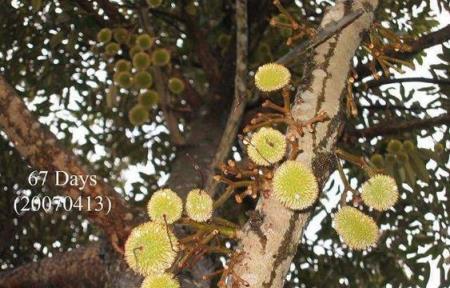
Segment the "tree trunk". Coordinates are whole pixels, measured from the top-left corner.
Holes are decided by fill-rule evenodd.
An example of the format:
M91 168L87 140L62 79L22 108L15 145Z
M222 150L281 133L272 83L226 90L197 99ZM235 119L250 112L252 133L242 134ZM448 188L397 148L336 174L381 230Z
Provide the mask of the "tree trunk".
M305 134L301 139L299 144L303 151L299 156L297 160L312 168L322 189L335 164L334 148L338 131L342 120L339 111L340 101L346 90L347 78L351 65L351 60L360 44L362 33L370 27L373 19L373 12L378 4L378 0L372 0L364 2L340 1L326 13L321 24L321 28L332 21L337 21L353 11L363 8L365 12L356 20L341 31L317 47L314 51L311 76L305 88L301 87L298 91L292 111L294 118L299 121L304 121L312 118L320 111L326 111L332 120L324 124L317 124L313 132ZM305 227L310 217L310 211L297 212L286 208L270 195L267 199L262 197L258 202L256 210L263 221L258 225L248 222L239 236L240 242L239 251L242 255L237 263L232 267L233 271L227 281L237 283L239 278L246 282L250 287L257 288L271 287L278 288L282 287L289 268ZM238 285L229 287L242 287Z

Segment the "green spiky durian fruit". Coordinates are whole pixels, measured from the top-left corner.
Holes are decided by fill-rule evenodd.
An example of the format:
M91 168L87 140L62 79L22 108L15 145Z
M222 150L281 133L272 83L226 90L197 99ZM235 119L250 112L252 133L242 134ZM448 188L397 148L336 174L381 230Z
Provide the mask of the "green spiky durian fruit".
M142 93L138 96L138 100L139 104L144 105L142 106L150 107L157 104L159 101L159 95L156 91L152 90L148 90L148 91Z
M271 128L267 128L263 127L257 132L253 135L247 148L248 155L252 161L258 165L264 166L268 166L277 162L281 160L284 156L286 152L286 140L284 135L277 130Z
M373 219L355 208L347 206L340 209L335 215L334 220L335 229L345 244L349 246L351 249L362 250L375 245L379 236L379 228Z
M407 153L403 151L399 151L397 154L397 159L400 163L404 163L408 161L409 157Z
M105 55L109 56L113 56L117 54L120 50L120 45L114 42L109 42L105 47Z
M116 72L114 75L114 81L118 86L126 89L130 88L133 82L132 76L129 72L123 71L125 72Z
M403 147L406 152L411 152L415 150L415 145L411 140L407 140L403 142Z
M319 193L318 184L314 175L311 170L300 163L296 161L286 161L276 169L272 182L273 190L273 195L283 204L290 209L299 210L311 207L317 200Z
M400 141L396 139L393 139L389 141L387 148L388 152L396 154L403 150L403 145Z
M189 218L197 222L205 222L212 217L213 209L213 201L210 195L206 193L206 191L198 189L193 189L195 190L190 191L187 197L186 202L186 212Z
M152 8L156 8L160 6L162 4L163 0L147 0L147 4Z
M392 177L385 175L379 174L372 177L362 185L362 190L361 197L365 204L379 211L384 211L389 209L394 206L398 199L399 195L398 189L395 181Z
M371 157L370 161L374 164L374 166L378 168L382 168L384 165L384 160L383 156L377 153L378 154L373 154Z
M129 53L132 59L137 53L142 52L143 52L141 48L137 46L133 46L129 49Z
M180 284L179 284L178 280L175 279L173 274L165 273L161 274L156 274L147 276L144 280L141 286L141 288L180 288Z
M151 87L153 82L153 78L151 74L149 72L145 71L138 71L134 76L134 86L139 89L147 88Z
M117 28L113 30L113 39L117 42L121 44L127 44L130 38L130 35L128 31L124 28Z
M115 68L114 68L116 72L129 72L131 69L131 63L128 61L123 59L119 59L115 64Z
M111 29L107 28L102 28L97 34L97 40L100 44L101 43L105 44L111 41L112 37L112 33Z
M139 52L134 55L132 60L133 64L133 67L137 69L138 70L143 70L147 69L150 65L151 64L149 55L147 53L143 52Z
M152 54L152 61L154 65L159 66L163 66L167 65L170 61L171 60L170 53L167 49L163 48L157 48L159 49L155 49Z
M145 50L150 49L153 44L153 39L150 35L146 34L140 34L136 39L136 45L142 49L143 50Z
M393 154L388 153L388 154L385 155L385 158L386 162L390 163L394 163L396 160L396 156Z
M185 88L185 86L184 82L180 79L176 77L171 77L168 82L168 87L171 92L175 94L179 94L183 92Z
M162 189L155 192L148 203L147 207L147 211L151 220L155 221L155 222L171 224L175 222L180 219L182 214L183 208L183 204L181 199L175 192L170 189Z
M266 92L270 92L278 90L288 85L291 77L289 70L284 66L280 64L274 63L269 63L259 67L255 75L255 84L260 91Z
M171 267L174 262L177 255L178 247L178 241L174 234L163 225L155 222L147 222L136 227L132 230L125 244L125 259L129 266L136 272L145 275L159 274Z
M138 104L131 108L128 114L130 123L135 126L140 125L144 123L149 120L149 115L148 108L142 105Z

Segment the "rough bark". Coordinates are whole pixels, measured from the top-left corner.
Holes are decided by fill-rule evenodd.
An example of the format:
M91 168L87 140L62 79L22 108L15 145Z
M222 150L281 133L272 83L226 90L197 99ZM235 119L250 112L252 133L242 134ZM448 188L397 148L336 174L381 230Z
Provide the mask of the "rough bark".
M301 140L299 144L303 151L299 156L297 160L312 168L322 188L335 162L333 151L340 121L338 110L340 106L340 99L345 90L347 77L350 67L352 58L361 41L361 34L370 27L373 19L373 11L378 4L377 0L363 2L343 1L338 1L336 5L327 12L322 21L321 28L332 21L337 21L352 11L362 8L366 12L340 32L317 47L314 52L312 75L305 89L299 89L293 109L294 116L297 120L302 121L312 118L320 111L326 111L332 119L327 123L317 125L314 132L306 135ZM276 200L270 196L266 198L261 198L258 202L256 210L262 219L262 223L256 227L251 222L247 223L239 237L240 241L239 251L243 255L233 268L234 274L227 280L236 284L237 280L232 276L241 278L248 283L249 287L259 288L268 287L283 287L285 277L294 256L303 231L310 216L310 211L297 212L287 209Z

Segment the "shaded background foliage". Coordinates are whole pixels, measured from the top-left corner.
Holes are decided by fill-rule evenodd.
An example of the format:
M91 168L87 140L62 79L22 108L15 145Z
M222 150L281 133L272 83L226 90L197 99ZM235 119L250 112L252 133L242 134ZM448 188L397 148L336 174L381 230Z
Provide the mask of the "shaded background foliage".
M29 1L14 0L6 2L0 11L0 71L43 123L47 124L67 148L72 150L101 177L105 178L133 205L142 206L157 187L164 185L176 156L176 148L172 143L160 108L153 109L151 121L140 127L133 127L128 121L128 111L136 100L135 93L124 90L119 91L118 102L111 107L106 101L112 82L111 63L103 56L95 42L96 34L103 27L125 27L130 30L144 31L138 11L145 5L144 1L125 0L121 1L43 1L41 6L32 6ZM388 86L378 85L365 68L370 56L361 48L354 59L355 71L365 79L352 87L359 113L356 118L347 117L339 143L339 148L368 159L374 154L387 155L387 143L393 139L413 141L418 147L417 153L426 165L426 176L408 177L400 163L392 170L401 190L401 199L394 209L378 215L370 211L384 231L378 247L364 252L352 252L342 245L331 225L333 213L344 187L336 173L331 177L292 266L286 287L425 287L432 277L429 260L433 259L433 265L440 275L441 287L450 287L448 272L449 240L449 125L426 125L420 129L406 129L393 133L363 137L355 131L383 124L407 123L448 114L450 89L449 80L450 47L447 42L439 47L405 56L421 67L418 72L408 71L408 75L430 74L432 79L443 80L437 84L416 84L395 83ZM231 102L235 38L234 5L229 1L164 1L163 6L150 10L151 22L160 45L171 50L172 64L164 73L182 75L202 105L216 108L219 120L224 123L228 112L223 107ZM20 157L6 137L0 131L0 224L3 237L0 247L0 268L7 269L97 240L102 234L76 212L53 213L33 212L17 217L11 208L16 195L58 195L48 188L29 187L26 180L32 169ZM400 35L414 39L449 24L445 16L437 18L436 13L448 16L449 1L381 1L376 20ZM279 14L269 1L249 1L249 67L253 70L261 64L278 59L290 49L284 44L291 31L269 26L269 18ZM312 27L317 27L326 8L332 1L283 1L284 5L301 21ZM357 189L367 177L355 164L343 161L344 169L353 188ZM295 83L300 85L307 76L308 54L291 65ZM219 65L219 76L201 61L204 44ZM187 134L198 113L177 114L183 131ZM246 218L245 212L253 203L237 207L230 202L221 213L225 215L236 210L241 220ZM250 89L248 114L253 114L261 99ZM177 107L191 108L186 93L179 99L171 99ZM427 53L438 54L432 65L427 66ZM434 148L436 142L444 146L443 152L437 153ZM242 155L241 146L237 141L233 152ZM249 74L249 86L253 87ZM393 78L403 77L396 73Z

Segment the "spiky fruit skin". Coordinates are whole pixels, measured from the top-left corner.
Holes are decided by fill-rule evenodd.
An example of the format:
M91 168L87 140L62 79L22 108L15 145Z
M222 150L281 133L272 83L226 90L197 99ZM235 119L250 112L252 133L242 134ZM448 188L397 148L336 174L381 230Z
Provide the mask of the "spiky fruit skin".
M286 152L286 140L284 135L277 130L271 128L267 128L263 127L257 132L253 135L247 148L248 155L253 162L258 165L263 166L268 166L277 162L281 160L284 156Z
M143 275L159 274L171 267L177 255L178 245L178 241L174 234L161 224L153 222L147 222L136 227L132 230L125 244L125 259L128 264L134 271Z
M159 94L155 91L153 90L149 90L145 92L140 94L138 98L139 105L140 104L144 106L149 107L150 107L157 104L159 101Z
M104 28L100 30L97 35L97 41L101 43L105 44L111 41L112 37L112 31L108 28Z
M129 114L128 113L130 123L135 126L140 125L148 121L149 117L149 113L147 107L143 106L144 105L137 104L130 109Z
M155 192L148 203L147 207L147 211L151 219L156 222L160 223L164 223L171 224L175 222L180 219L182 214L183 208L183 204L181 199L175 192L170 189L162 189Z
M147 0L147 3L150 7L155 8L159 7L161 5L163 1L161 0Z
M113 56L117 54L119 54L118 53L120 49L120 45L114 42L110 42L112 43L108 43L105 47L105 55L109 56Z
M132 60L133 64L133 67L137 69L138 70L143 70L147 69L150 65L150 58L147 53L143 52L139 52L134 55Z
M393 139L394 140L390 140L387 147L387 150L392 153L396 153L400 152L403 148L403 146L401 142L399 140Z
M173 275L168 273L164 273L162 274L158 274L147 276L144 280L141 286L141 288L180 288L180 286L179 282L175 279Z
M197 222L205 222L212 217L213 209L213 201L211 197L204 191L199 189L195 189L190 191L187 197L186 202L186 212L189 218Z
M385 175L379 174L372 177L362 185L362 190L361 197L365 204L379 211L384 211L389 209L395 205L398 200L399 194L397 186L395 181L392 177Z
M133 81L132 77L130 73L125 71L126 72L116 72L114 75L114 80L117 85L121 87L126 89L130 88L133 82Z
M154 65L159 66L163 66L167 65L170 61L171 57L170 58L170 53L167 49L161 48L157 48L159 49L155 49L152 54L152 61Z
M373 154L370 160L377 168L382 168L384 165L384 159L382 155L378 154Z
M354 250L363 250L375 245L379 236L379 228L373 219L355 208L347 206L340 209L336 214L334 220L335 229L342 239L344 243Z
M171 92L175 94L179 94L183 92L185 88L185 86L184 82L180 79L176 77L173 77L169 79L168 83L168 87Z
M285 162L276 169L272 182L274 197L287 207L296 210L302 210L311 207L317 200L319 193L318 184L314 175L310 169L299 162L290 160Z
M124 28L115 28L113 32L113 39L119 43L121 44L125 44L129 41L130 37L130 35L128 31Z
M140 34L136 39L136 45L142 49L142 50L146 50L150 48L153 44L153 39L150 35L146 34Z
M134 76L134 83L135 87L139 89L152 87L151 86L153 82L153 78L152 76L149 72L143 71L138 71Z
M403 146L406 152L413 152L415 148L415 144L411 141L409 140L407 140L403 142Z
M132 58L138 53L141 52L143 52L141 48L137 46L134 46L130 48L129 53Z
M289 70L281 64L273 63L269 63L259 67L255 75L255 84L260 91L266 92L270 92L278 90L288 85L291 77Z
M131 70L131 63L128 61L123 59L119 59L115 64L115 71L118 72L127 72Z

